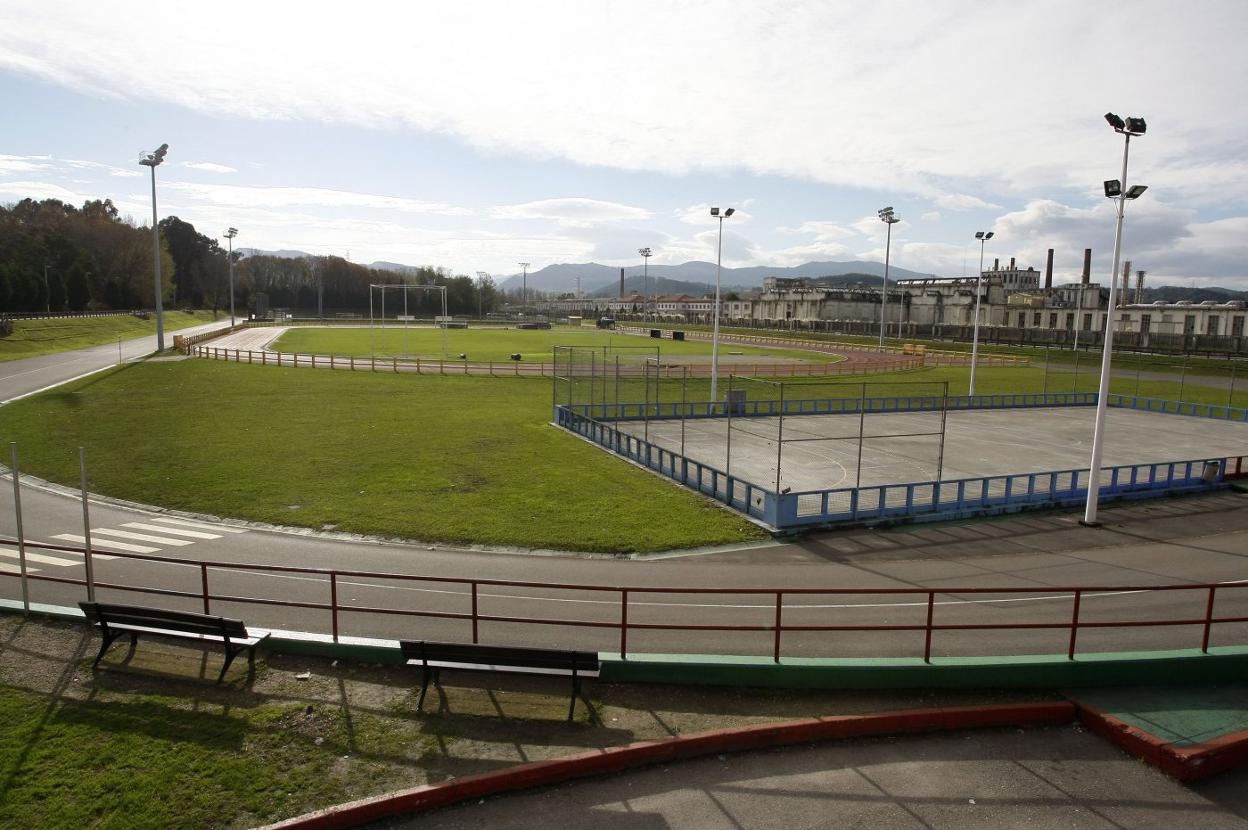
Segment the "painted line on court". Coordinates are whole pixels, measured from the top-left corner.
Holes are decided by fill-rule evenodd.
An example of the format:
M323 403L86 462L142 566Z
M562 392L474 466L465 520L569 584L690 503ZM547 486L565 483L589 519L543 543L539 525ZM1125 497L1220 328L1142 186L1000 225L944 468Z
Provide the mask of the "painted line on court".
M240 534L247 533L248 529L232 527L182 519L159 517L152 520L157 523L184 526L195 529L234 534Z
M95 550L96 547L103 546L117 550L135 553L154 553L159 552L161 548L154 548L117 542L105 542L100 543L92 542L92 554L94 558L111 560L117 558L100 553ZM57 534L49 538L73 542L77 544L86 545L85 536L72 534Z
M22 571L19 565L13 565L6 562L0 562L0 572L12 574L20 574ZM39 568L34 568L26 567L26 573L34 573L39 572Z
M62 566L71 566L79 564L77 560L54 557L26 551L25 555L26 561L49 565ZM9 548L0 548L0 557L12 559L21 559L21 554L17 549Z
M124 527L188 537L200 540L213 540L222 538L221 535L194 530L184 529L161 525L156 525L139 522L128 522L121 525Z

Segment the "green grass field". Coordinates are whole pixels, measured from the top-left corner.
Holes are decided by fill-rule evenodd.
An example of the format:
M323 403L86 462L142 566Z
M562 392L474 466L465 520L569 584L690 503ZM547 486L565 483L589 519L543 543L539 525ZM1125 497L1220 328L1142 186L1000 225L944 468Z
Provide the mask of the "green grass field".
M155 334L155 316L145 321L128 314L103 317L59 318L14 321L14 334L0 339L0 362L107 344L116 343L118 336L124 340ZM229 315L219 313L214 317L212 311L199 311L188 314L181 311L165 311L164 316L164 328L168 332L210 322Z
M0 408L0 439L19 442L24 471L68 484L77 481L76 447L86 446L92 490L103 494L204 513L299 526L448 542L616 552L649 551L763 538L759 529L702 497L627 464L549 424L551 399L550 381L533 378L446 377L297 370L192 360L128 365Z
M640 336L612 333L589 328L562 327L548 330L486 329L451 329L447 331L447 354L453 358L464 352L472 362L510 362L510 354L519 353L525 362L551 362L554 345L614 349L638 362L644 361L643 350L659 346L663 355L711 355L711 344L706 341L656 340ZM283 335L270 347L281 352L307 354L332 354L347 357L402 357L413 356L439 358L443 355L442 331L434 328L392 326L385 329L355 328L295 328ZM837 362L840 357L802 351L721 344L721 354L735 353L747 355L828 363Z

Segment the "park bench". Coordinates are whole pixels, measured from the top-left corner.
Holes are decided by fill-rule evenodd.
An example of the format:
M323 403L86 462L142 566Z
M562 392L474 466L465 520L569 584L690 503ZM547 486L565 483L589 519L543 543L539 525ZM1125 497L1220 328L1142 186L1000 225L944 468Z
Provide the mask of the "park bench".
M601 664L597 653L533 648L417 641L400 641L401 652L408 664L422 666L422 684L417 706L418 712L422 708L430 679L439 686L441 669L500 673L505 672L525 674L567 676L571 679L571 696L568 719L572 719L577 698L580 694L582 678L599 676Z
M218 616L137 606L88 602L78 602L87 620L100 629L102 645L92 667L97 665L114 642L125 633L130 635L132 650L141 634L153 635L204 642L222 643L225 650L225 662L216 681L221 682L234 658L244 650L248 651L249 668L254 669L255 649L270 635L252 636L242 621Z

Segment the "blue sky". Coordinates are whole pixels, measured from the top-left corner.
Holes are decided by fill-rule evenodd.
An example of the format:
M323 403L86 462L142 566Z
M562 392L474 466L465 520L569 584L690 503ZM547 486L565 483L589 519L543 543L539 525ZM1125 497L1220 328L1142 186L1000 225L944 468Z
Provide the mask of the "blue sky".
M957 275L977 267L976 229L996 231L987 253L1043 269L1045 248L1055 247L1058 277L1077 275L1085 246L1093 248L1098 277L1109 270L1114 218L1099 182L1119 176L1122 142L1101 119L1107 109L1148 118L1149 133L1133 143L1130 179L1151 187L1128 211L1124 254L1156 282L1248 288L1248 116L1235 97L1248 69L1240 38L1248 22L1248 4L1225 2L1016 2L848 3L662 2L341 4L220 2L207 9L173 4L152 16L150 6L126 2L33 4L0 0L0 112L0 202L51 196L74 202L108 196L139 223L151 215L147 180L136 155L167 141L171 151L158 173L159 215L177 214L211 237L238 226L238 246L296 249L507 276L519 261L638 264L637 247L651 246L655 264L714 259L716 236L708 205L737 206L739 213L725 223L724 264L789 266L810 260L883 259L884 231L875 210L891 204L904 221L894 227L892 260L911 270Z

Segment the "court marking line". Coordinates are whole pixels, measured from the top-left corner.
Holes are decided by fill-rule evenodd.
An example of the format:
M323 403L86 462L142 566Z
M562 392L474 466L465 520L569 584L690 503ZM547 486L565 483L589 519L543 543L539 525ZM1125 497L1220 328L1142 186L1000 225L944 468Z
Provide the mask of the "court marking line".
M139 530L151 531L189 537L193 539L206 540L222 539L221 535L192 530L175 528L159 525L154 525L141 522L127 522L122 524L123 527L132 528Z
M193 540L171 538L104 528L92 528L93 535L99 535L139 541L144 541L159 544L174 546L185 546L194 544Z
M71 566L79 564L78 560L64 559L26 551L25 556L26 560L43 564L59 566ZM0 548L0 557L20 560L22 554L17 549L5 548Z
M198 521L175 518L161 517L152 519L152 521L163 524L170 524L208 531L222 532L232 534L239 534L248 533L247 529L207 523Z

